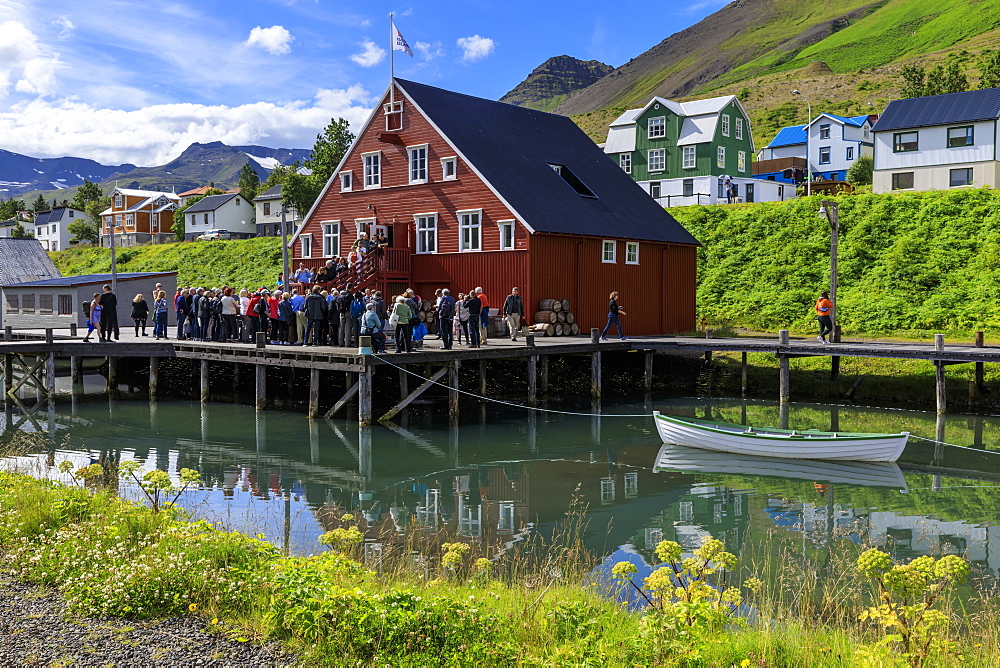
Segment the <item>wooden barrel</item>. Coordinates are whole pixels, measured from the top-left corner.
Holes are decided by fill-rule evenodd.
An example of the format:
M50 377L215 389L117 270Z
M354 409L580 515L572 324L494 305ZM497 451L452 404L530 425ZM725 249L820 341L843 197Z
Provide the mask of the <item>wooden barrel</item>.
M566 322L566 312L562 311L560 311L556 313L557 319L557 323L562 323Z
M554 325L547 323L539 323L531 326L531 331L536 334L540 334L544 336L554 336Z
M554 300L556 299L552 300L552 310L556 312L560 312L563 308L561 300Z
M553 303L558 300L548 299L543 299L539 301L538 311L553 311Z
M573 312L569 311L566 312L566 317L565 322L571 324L573 324L575 320L575 316Z
M418 311L416 315L417 319L421 322L425 322L427 316L426 312L422 311Z
M554 335L557 336L562 336L564 333L564 325L562 324L558 324L554 325Z
M565 311L570 311L570 301L568 300L561 300L561 309Z
M537 311L533 317L533 321L537 323L553 323L557 322L557 314L553 311Z
M580 326L575 323L571 325L571 334L574 335L579 335L580 333Z

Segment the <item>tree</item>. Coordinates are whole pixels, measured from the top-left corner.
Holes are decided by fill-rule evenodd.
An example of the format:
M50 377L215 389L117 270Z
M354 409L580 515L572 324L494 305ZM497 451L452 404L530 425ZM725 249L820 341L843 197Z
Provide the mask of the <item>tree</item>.
M312 173L302 174L293 164L293 168L285 177L282 192L283 205L293 207L302 217L308 212L354 140L354 136L349 129L349 122L342 118L332 120L322 133L318 135L310 156L305 165Z
M248 160L239 173L238 186L241 196L245 199L252 202L259 192L260 186L260 179Z
M979 62L980 80L978 86L979 89L983 89L1000 87L1000 50L995 51L994 50L984 51Z
M102 196L102 197L86 204L84 210L88 215L93 223L99 227L101 223L101 212L107 209L111 206L111 196Z
M296 172L288 175L282 189L282 205L293 209L301 216L306 215L319 195L325 182L320 182L313 173L307 175Z
M75 209L86 211L89 203L102 199L105 195L98 184L89 181L85 179L83 184L79 187L71 205Z
M286 181L289 175L296 172L300 166L297 161L290 165L276 165L260 188L260 191L263 192L277 185L283 185Z
M925 96L962 92L968 90L968 81L957 62L953 61L945 65L938 64L928 72L924 89Z
M185 237L185 212L189 207L202 199L208 195L199 195L190 198L186 204L174 211L173 216L174 221L171 229L175 233L175 238L179 241L184 241ZM211 194L222 194L220 190L219 193L212 193L211 188L208 192Z
M33 238L33 234L27 231L23 225L19 221L12 229L10 235L11 238Z
M31 208L33 212L37 214L42 211L46 211L50 210L50 207L43 196L40 193L32 203Z
M916 65L904 65L901 70L901 75L903 82L901 93L902 98L910 98L921 97L925 95L926 85L925 83L926 75L923 67Z
M71 243L97 243L99 240L99 226L82 218L78 218L67 226L67 231L72 234Z
M0 202L0 220L6 220L14 218L18 211L24 210L27 208L25 202L22 200L11 198L10 199Z
M873 178L873 170L874 164L873 157L869 155L861 155L856 159L847 172L847 181L855 186L872 184Z

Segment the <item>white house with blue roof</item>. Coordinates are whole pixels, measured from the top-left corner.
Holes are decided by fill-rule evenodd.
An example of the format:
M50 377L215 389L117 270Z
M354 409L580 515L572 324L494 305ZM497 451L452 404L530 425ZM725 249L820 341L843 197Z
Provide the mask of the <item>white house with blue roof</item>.
M804 174L799 178L785 170L798 168L802 171L811 170L813 178L840 181L846 180L847 171L861 155L873 155L872 117L865 115L847 117L824 113L816 117L808 126L808 142L806 124L783 127L771 142L761 150L758 156L761 169L755 169L754 178L790 183L804 180ZM774 160L773 168L769 169L768 161ZM808 147L808 166L805 162Z
M1000 187L1000 159L997 136L1000 113L1000 88L989 89L891 101L873 130L875 152L874 159L873 192L882 193L897 191L942 189L985 186L993 188Z

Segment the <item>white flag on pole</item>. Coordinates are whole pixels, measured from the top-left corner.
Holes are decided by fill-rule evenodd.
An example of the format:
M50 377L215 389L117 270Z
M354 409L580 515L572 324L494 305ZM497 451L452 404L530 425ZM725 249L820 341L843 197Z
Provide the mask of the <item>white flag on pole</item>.
M393 42L392 49L395 51L403 51L412 58L414 55L412 50L398 29L395 27L394 22L391 22L393 37Z

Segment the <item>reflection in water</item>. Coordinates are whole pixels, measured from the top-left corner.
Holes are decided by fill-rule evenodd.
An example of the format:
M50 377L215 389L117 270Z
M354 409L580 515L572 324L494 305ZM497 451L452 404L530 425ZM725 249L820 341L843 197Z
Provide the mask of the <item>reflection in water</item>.
M70 436L57 454L29 460L55 478L60 474L52 467L66 457L79 463L133 460L174 473L187 466L203 475L203 488L186 492L181 501L192 515L268 539L291 554L319 552L317 538L347 511L357 516L368 540L363 553L374 564L389 551L447 538L479 544L492 555L515 548L533 534L549 535L576 497L588 507L587 546L598 554L630 559L646 568L654 562L653 549L661 539L676 540L690 552L708 535L720 536L737 553L752 525L788 532L813 545L825 545L833 533L886 546L902 557L957 549L994 576L1000 566L997 526L1000 522L1000 458L986 453L916 444L908 448L899 465L828 463L741 458L661 445L650 418L612 417L612 412L637 413L644 405L605 408L601 418L541 414L529 417L518 411L496 413L480 424L478 411L467 411L474 423L457 423L428 414L414 414L394 425L359 428L356 424L228 405L103 400L77 400L74 414L56 413L57 434ZM941 421L926 413L793 404L788 417L791 427L886 432L905 430L931 439L943 430L949 441L991 448L1000 442L1000 419L952 415ZM664 412L763 426L777 424L782 418L778 405L762 402L681 400L653 403Z

